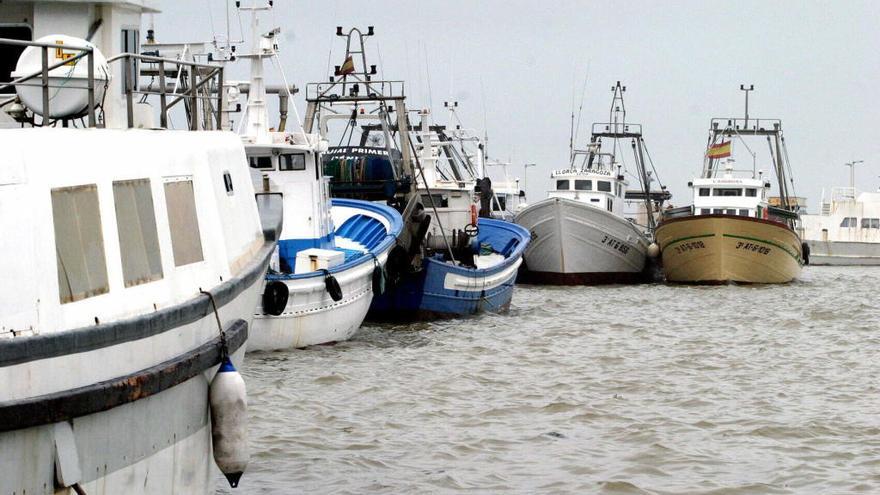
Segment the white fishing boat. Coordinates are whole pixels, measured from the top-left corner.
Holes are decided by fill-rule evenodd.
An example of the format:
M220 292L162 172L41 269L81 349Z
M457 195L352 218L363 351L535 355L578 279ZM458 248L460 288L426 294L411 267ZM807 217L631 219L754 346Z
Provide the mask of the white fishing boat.
M819 214L801 214L802 226L802 236L807 247L805 254L811 265L880 265L880 192L872 192L858 191L852 180L849 187L833 187L827 197L823 188Z
M554 187L546 199L533 203L516 214L515 222L531 231L532 241L526 251L520 281L528 283L563 284L588 284L636 282L649 279L645 267L649 253L656 255L656 248L651 248L652 224L640 226L624 217L624 207L628 184L622 162L625 147L630 148L640 184L646 192L650 184L645 168L644 145L640 125L627 123L623 98L624 87L618 82L615 87L609 123L595 123L587 150L572 150L569 168L551 172ZM645 194L650 210L654 208L652 196ZM632 141L631 147L623 145L620 141Z
M222 68L139 55L141 13L156 11L151 0L87 2L4 2L0 12L0 37L18 33L17 39L0 39L3 67L15 67L0 76L0 108L5 112L0 127L0 271L6 280L0 293L0 494L70 493L211 493L217 484L213 457L235 487L247 462L244 384L233 368L242 362L254 307L261 294L276 232L262 229L243 145L233 132L200 132L217 128L223 103L201 90L222 81ZM175 73L196 84L175 92L164 86L151 89L139 84L141 71L159 69L163 75ZM173 131L155 123L157 109L162 125L175 114L191 130Z
M327 150L327 141L318 135L299 132L270 131L266 106L267 93L264 78L264 60L277 59L277 28L260 36L258 14L260 9L252 8L255 53L241 57L251 61L251 76L247 103L242 121L243 138L257 187L281 196L283 227L261 302L256 306L249 350L275 350L304 347L347 340L352 337L363 322L375 294L384 291L385 265L403 225L400 214L388 206L351 199L330 199L329 180L323 173L322 156Z

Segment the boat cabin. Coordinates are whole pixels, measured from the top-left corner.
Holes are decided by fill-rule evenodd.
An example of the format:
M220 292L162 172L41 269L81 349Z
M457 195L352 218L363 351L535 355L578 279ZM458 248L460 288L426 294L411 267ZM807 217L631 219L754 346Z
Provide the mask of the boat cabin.
M604 209L617 215L623 215L624 200L627 183L622 175L617 175L607 168L586 168L582 169L569 169L552 171L551 176L555 188L548 191L548 197L555 197L576 200L597 208Z
M831 197L827 199L824 189L820 205L820 213L815 215L805 215L801 217L804 231L802 235L805 239L828 242L861 242L880 243L880 192L859 192L853 187L833 187L831 193Z
M756 218L767 218L768 196L770 189L770 183L762 179L746 178L736 178L727 173L724 177L698 178L688 184L693 189L694 215L724 214Z

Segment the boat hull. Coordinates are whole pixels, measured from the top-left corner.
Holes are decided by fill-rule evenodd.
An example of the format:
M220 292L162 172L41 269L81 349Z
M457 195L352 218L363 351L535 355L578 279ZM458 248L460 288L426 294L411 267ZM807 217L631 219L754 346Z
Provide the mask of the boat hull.
M504 312L509 308L519 267L522 262L522 253L529 241L529 233L519 225L492 219L480 218L480 241L490 244L506 257L502 262L489 268L465 268L431 258L425 259L422 271L414 274L405 274L397 284L373 300L368 317L379 320L403 321L450 318L477 314L483 312Z
M260 303L256 307L251 335L248 347L249 351L268 351L297 348L344 341L353 337L363 322L373 299L372 277L376 266L385 267L389 253L402 229L402 221L399 214L391 208L364 201L345 199L333 199L332 204L335 212L345 208L349 218L358 215L382 218L387 227L384 239L355 261L333 268L328 271L338 282L343 296L338 302L333 300L325 287L325 275L319 272L290 276L268 275L267 280L285 283L289 296L283 312L277 316L269 315ZM357 242L356 236L348 241Z
M806 243L809 247L809 265L848 266L873 266L880 265L880 243L833 241L827 241L807 240Z
M0 465L5 469L0 484L1 493L55 494L58 476L66 476L65 487L75 482L87 493L182 494L214 492L216 481L209 417L208 388L221 360L221 339L211 299L201 294L190 301L127 320L32 337L30 342L0 342L0 383L4 383L0 412ZM240 367L248 337L248 322L235 317L249 314L261 291L273 244L265 246L245 275L212 289L231 359ZM4 347L28 344L27 354ZM56 463L66 466L60 475Z
M803 262L801 241L794 231L781 223L754 218L723 215L701 215L673 219L661 222L656 231L657 241L661 248L663 271L667 281L681 283L788 283L799 276Z
M569 284L633 283L646 280L645 266L649 241L632 223L607 211L581 202L563 198L548 198L532 205L517 214L516 223L528 229L532 235L532 240L525 252L520 282L546 284Z

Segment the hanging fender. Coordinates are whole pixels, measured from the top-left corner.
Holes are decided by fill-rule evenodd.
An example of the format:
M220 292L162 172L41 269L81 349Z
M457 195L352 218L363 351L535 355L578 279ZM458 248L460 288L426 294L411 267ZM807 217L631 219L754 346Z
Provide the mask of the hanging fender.
M278 316L282 314L287 305L289 297L289 290L286 284L281 281L271 281L266 284L262 299L262 305L264 313L274 316Z
M385 290L386 281L387 275L386 275L384 267L381 266L377 260L374 254L374 267L372 275L372 290L375 295L380 295L384 294Z
M245 382L228 357L224 357L220 366L209 387L209 396L213 452L215 462L228 481L232 488L237 487L240 479L249 461L247 414L247 398Z
M343 294L340 286L338 282L334 276L330 274L328 270L324 269L323 271L325 275L324 281L326 290L331 297L334 302L338 302L343 298Z
M802 242L802 258L803 260L805 265L809 265L810 261L810 248L808 243L806 242Z

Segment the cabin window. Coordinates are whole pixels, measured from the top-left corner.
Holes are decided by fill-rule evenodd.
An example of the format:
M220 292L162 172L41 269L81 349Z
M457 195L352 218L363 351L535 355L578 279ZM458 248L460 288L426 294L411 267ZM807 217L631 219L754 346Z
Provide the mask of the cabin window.
M756 197L757 193L757 190L754 188L746 188L745 192L747 197Z
M274 169L273 160L271 156L250 156L249 159L249 164L251 168L262 169Z
M603 192L610 192L612 191L611 184L609 181L597 181L597 190Z
M714 188L713 191L713 196L723 196L727 197L734 196L742 196L742 189L738 188Z
M139 54L139 29L121 29L121 53L126 53ZM130 86L134 91L138 90L138 61L133 59L126 62L125 66L129 73L129 78ZM126 90L125 83L125 77L124 75L121 82L124 94Z
M301 171L306 169L305 155L301 154L284 154L280 156L280 170L285 171Z
M51 192L60 301L64 304L107 293L109 289L97 190L96 184L54 189Z
M493 207L493 211L506 211L506 198L503 196L496 196L491 203Z
M842 222L841 221L840 227L848 228L849 227L856 227L857 225L857 221L856 217L845 217Z
M723 209L719 209L715 208L717 209L713 209L713 214L723 214L724 212L724 210Z
M448 207L448 199L444 196L440 194L430 194L432 195L422 194L422 203L425 208L439 207Z
M199 226L196 212L192 179L165 183L165 197L172 242L173 256L176 267L202 261L203 257Z
M569 180L557 180L556 185L557 190L569 190L570 188L570 184Z
M875 229L880 228L880 219L876 218L863 218L861 221L861 228L871 228Z
M117 225L125 288L161 279L163 275L151 187L149 178L124 181L114 181L113 186Z
M21 46L4 45L0 45L0 82L7 82L12 81L11 72L14 71L18 60L25 47ZM26 25L12 24L14 25L0 25L0 38L12 39L26 41L32 41L32 32L30 26ZM10 94L15 93L15 87L10 87L0 91L3 94Z
M699 188L699 196L703 197L710 196L710 189L708 188Z
M607 201L607 209L610 213L613 209L613 200L610 198L608 198Z
M736 209L728 209L724 212L728 215L736 215L737 213Z
M228 171L224 171L223 176L224 186L228 196L232 196L234 193L234 188L230 172Z
M591 202L598 203L600 202L600 199L598 198L591 198Z
M748 209L740 209L739 212L739 216L743 216L748 217L750 216L749 211Z
M584 191L588 191L592 190L592 181L590 180L575 180L575 189L578 190Z
M703 208L700 210L700 214L703 215L707 215L711 214L711 210L707 208Z

